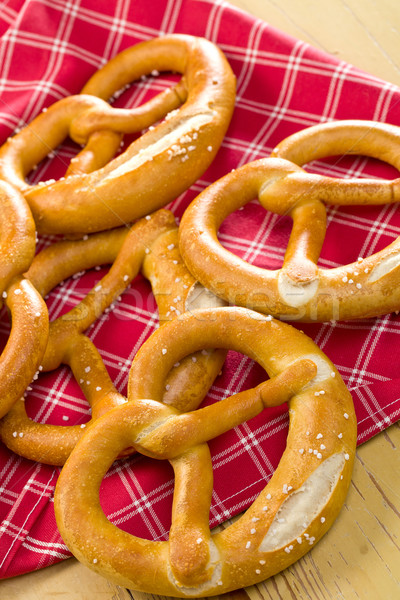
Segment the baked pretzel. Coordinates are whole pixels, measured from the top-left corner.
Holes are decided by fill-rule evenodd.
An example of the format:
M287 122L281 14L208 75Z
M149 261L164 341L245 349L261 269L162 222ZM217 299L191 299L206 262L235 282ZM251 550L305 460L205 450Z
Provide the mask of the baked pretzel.
M0 418L7 413L10 408L21 396L31 381L39 365L45 350L48 336L48 319L47 308L41 297L22 274L29 266L34 256L36 243L35 226L29 209L21 194L5 182L0 181L0 302L4 302L11 314L11 330L5 347L0 355Z
M169 35L138 44L123 51L92 76L80 94L62 99L34 119L31 124L6 142L0 150L0 177L9 182L23 193L31 208L39 233L86 233L112 228L130 222L167 204L188 188L209 166L221 144L232 115L235 98L235 78L222 52L212 43L205 39L184 35ZM131 109L113 109L104 101L133 81L148 74L166 70L181 73L184 77L175 87L163 92L142 106ZM86 146L72 162L64 178L30 185L24 179L33 168L69 135L76 142ZM130 144L124 152L110 162L120 144L122 133L136 133L149 126L147 132ZM166 116L156 127L151 125Z
M186 308L187 301L197 287L194 279L184 265L179 255L175 219L170 211L160 210L147 219L139 220L131 229L123 228L91 235L80 241L63 241L46 248L37 255L26 275L44 297L61 281L72 275L100 264L113 263L109 271L80 303L67 313L51 322L48 344L39 369L44 372L54 370L62 364L69 365L92 410L91 420L87 424L71 426L44 424L33 421L27 416L24 398L15 404L0 423L0 438L11 450L27 458L49 464L62 465L88 426L102 414L113 407L126 402L126 398L117 391L93 342L83 333L115 300L130 283L140 270L151 282L157 302L161 322L178 317ZM190 409L201 402L221 368L226 354L219 350L189 358L172 371L163 401Z
M134 359L130 373L128 391L129 402L103 415L81 439L65 464L55 489L55 514L60 533L71 552L87 566L122 586L154 594L190 597L211 596L256 583L285 568L306 553L332 525L345 498L350 481L356 445L356 421L351 396L334 366L311 339L289 325L246 309L227 307L194 311L164 325L145 342ZM210 534L208 522L213 481L210 453L206 441L258 414L266 407L280 404L288 400L290 423L286 448L276 471L266 487L243 516L221 532ZM175 472L175 485L169 541L158 542L141 539L119 529L108 521L101 508L98 495L101 481L117 455L131 445L145 456L170 460ZM161 403L163 381L175 362L187 354L210 346L229 348L247 354L265 368L271 379L254 388L190 413L182 413Z
M400 201L400 180L352 179L340 180L306 172L298 165L325 156L348 153L369 155L383 160L400 169L400 128L380 123L360 121L345 121L325 124L309 128L290 137L277 146L272 157L252 162L223 177L199 195L189 207L182 219L180 227L180 248L188 267L205 286L229 302L253 308L287 320L322 321L370 317L398 310L400 306L400 241L397 240L381 251L350 264L327 270L317 265L326 230L326 204L341 205L380 204ZM262 269L248 264L222 247L217 238L217 232L225 216L257 197L266 209L281 215L289 214L294 221L282 268L278 270Z

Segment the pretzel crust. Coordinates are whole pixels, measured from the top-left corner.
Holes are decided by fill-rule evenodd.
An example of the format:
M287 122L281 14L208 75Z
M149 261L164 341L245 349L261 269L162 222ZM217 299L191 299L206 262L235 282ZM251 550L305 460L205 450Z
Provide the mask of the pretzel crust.
M292 161L302 163L329 155L348 153L360 153L382 159L399 169L400 128L377 123L359 122L331 123L309 128L283 141L274 151L274 156L247 164L214 183L195 199L184 214L180 226L180 249L189 268L202 284L227 301L287 320L310 321L323 321L371 317L396 311L400 305L400 239L396 240L384 249L368 257L359 257L356 262L330 269L321 268L317 265L326 230L326 204L347 205L390 203L400 201L400 180L353 179L341 180L308 173ZM231 213L257 197L264 208L281 215L289 214L294 221L282 268L277 270L269 270L250 265L222 247L217 238L217 231L224 219Z
M331 526L345 498L350 481L356 442L356 421L351 397L334 366L309 338L291 326L245 309L224 307L188 313L160 328L143 345L133 361L128 391L129 402L101 417L79 442L62 470L55 492L55 510L58 527L67 546L82 563L120 585L149 593L182 597L212 596L256 583L287 567L303 555ZM264 407L288 401L290 422L286 449L270 482L243 516L222 532L211 534L208 523L212 486L211 458L206 441L262 411ZM175 488L169 542L155 542L135 537L117 528L108 521L100 506L98 492L103 477L119 452L129 444L148 456L170 460L175 472ZM161 403L160 383L176 361L186 354L212 346L236 349L247 354L265 368L271 379L253 389L191 413L183 413ZM149 367L149 359L156 377L149 378L137 398L135 382Z
M70 426L34 422L28 417L23 396L26 386L32 381L32 375L23 388L19 386L19 401L14 405L0 423L0 438L13 451L27 458L47 464L63 465L78 440L94 420L113 407L126 402L126 398L115 388L98 351L89 338L83 333L114 301L141 270L151 281L158 306L161 323L177 317L185 310L185 301L196 281L187 270L179 254L176 223L172 212L162 209L148 218L137 222L131 229L123 228L91 235L80 241L62 241L46 248L37 255L25 276L44 297L57 284L74 274L101 264L112 263L111 269L85 298L71 310L51 323L47 347L39 367L44 372L54 370L62 364L69 365L92 409L92 418L87 424ZM224 363L226 353L219 350L189 357L173 370L166 383L164 402L188 410L198 407Z
M36 242L35 226L29 207L20 193L7 183L0 181L0 293L1 301L5 303L11 315L11 329L9 337L0 357L0 419L21 396L31 381L40 363L46 347L48 335L48 322L47 307L38 293L30 283L23 278L22 274L29 266L34 257Z
M81 94L63 99L33 120L31 124L6 142L0 150L0 176L11 183L23 193L32 211L39 233L88 233L116 227L142 217L167 204L191 186L212 162L221 144L232 115L235 97L235 78L222 52L212 43L205 39L184 35L169 35L137 44L117 55L88 81ZM137 109L113 109L104 101L131 81L156 70L180 72L184 78L181 83ZM69 134L76 142L87 145L71 165L65 178L32 186L25 182L28 172ZM137 139L121 154L109 162L119 146L122 134L140 131L167 115L166 119Z

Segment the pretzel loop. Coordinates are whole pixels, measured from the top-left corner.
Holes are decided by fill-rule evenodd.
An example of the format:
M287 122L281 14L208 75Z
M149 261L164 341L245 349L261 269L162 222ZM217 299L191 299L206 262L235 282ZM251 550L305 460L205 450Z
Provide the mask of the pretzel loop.
M390 124L363 120L346 120L320 124L306 128L286 138L278 144L270 155L275 157L284 158L298 165L304 165L312 161L329 156L344 155L359 155L368 156L382 160L400 170L400 161L398 149L399 139L399 128Z
M27 270L34 257L36 244L36 238L35 225L30 211L23 197L11 186L5 182L0 181L0 242L1 246L0 259L0 295L4 292L14 277L22 273Z
M6 182L0 182L0 297L11 313L11 330L6 344L0 355L0 419L21 396L37 370L45 350L48 334L48 322L47 307L38 293L29 282L24 279L22 274L29 266L34 256L36 244L36 235L34 223L30 210L21 194Z
M400 240L396 240L385 249L351 264L328 269L320 267L318 262L326 230L325 204L377 204L400 201L400 180L355 179L341 180L309 173L296 164L338 153L362 153L385 160L399 168L400 129L392 126L366 122L327 123L310 128L283 141L274 151L274 156L247 164L214 183L195 199L184 214L180 226L180 249L189 268L203 285L231 303L250 307L283 319L305 321L323 321L370 317L398 310L400 303ZM289 214L294 222L282 269L270 270L249 265L222 247L217 238L218 229L226 216L255 198L268 210L282 215Z
M8 139L0 149L0 175L2 179L8 182L25 195L37 187L26 182L25 178L42 160L59 146L68 136L70 132L70 127L79 114L84 114L91 108L95 106L103 109L108 106L105 102L92 96L76 95L62 99L51 106L34 119L30 124L14 136ZM96 136L93 140L89 140L87 148L83 150L82 156L86 158L86 166L84 170L81 164L79 156L72 160L72 164L77 163L77 173L70 165L68 175L81 174L83 170L90 171L107 163L117 150L121 139L120 135L110 134L106 132ZM44 188L52 183L41 182L37 185ZM90 152L91 158L87 160ZM107 141L106 146L102 145Z
M128 403L103 415L80 440L61 472L55 491L55 508L58 527L65 542L76 557L86 565L121 585L148 593L186 597L213 596L260 581L284 568L299 558L326 532L339 512L349 486L356 441L356 421L351 397L333 365L309 338L288 325L245 309L224 307L187 313L162 326L142 345L132 364L128 388ZM206 441L270 406L289 400L290 425L286 448L276 471L265 489L241 518L221 532L210 532L208 521L213 483L210 454ZM126 533L110 523L101 509L98 494L102 479L114 460L124 448L132 445L149 456L170 459L175 475L175 485L169 542L151 542ZM223 347L246 353L264 367L271 378L257 387L191 413L183 413L162 403L160 384L176 360L203 347ZM142 396L136 396L137 382L148 369L151 356L153 374L141 387Z

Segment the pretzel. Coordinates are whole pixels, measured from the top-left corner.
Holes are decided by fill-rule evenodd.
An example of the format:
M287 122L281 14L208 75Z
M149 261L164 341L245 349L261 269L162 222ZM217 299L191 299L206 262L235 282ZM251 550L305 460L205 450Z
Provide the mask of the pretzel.
M92 409L92 419L86 424L69 426L38 423L28 418L23 396L0 422L0 438L13 451L27 458L49 464L62 465L81 436L94 420L111 408L125 402L127 398L117 391L93 342L83 333L122 292L140 271L151 281L158 305L161 322L178 317L185 309L197 284L184 265L179 255L175 219L170 211L160 210L147 219L139 220L131 229L121 228L93 235L79 241L63 241L47 248L37 255L26 275L43 296L61 281L76 273L104 263L113 263L111 269L81 302L66 314L51 322L48 344L40 368L43 372L54 370L62 364L69 365ZM168 381L164 401L178 406L195 407L201 402L224 362L225 353L220 350L189 358L176 368Z
M11 313L11 330L5 347L0 355L0 418L6 413L25 391L39 365L45 350L48 334L48 318L46 305L33 287L22 275L23 271L29 267L35 252L35 228L31 213L23 197L7 183L0 181L0 242L1 246L0 261L0 296Z
M138 44L121 52L90 78L80 94L61 99L34 119L31 124L6 142L0 150L0 177L13 185L23 193L31 209L39 232L44 233L80 234L108 229L128 223L165 205L186 190L209 166L221 144L232 115L235 97L235 78L222 52L212 43L204 39L185 35L169 35ZM166 70L181 73L183 78L176 86L163 92L140 107L131 109L113 109L104 101L131 82L147 74ZM71 163L65 178L29 185L24 179L32 169L68 136L85 147ZM109 162L119 146L122 133L136 133L149 127L146 133L131 143L123 153ZM164 117L163 121L155 127L151 125Z
M351 397L334 366L311 339L289 325L246 309L225 307L205 310L198 309L164 325L145 342L134 359L130 373L128 391L129 402L103 415L81 439L63 468L55 489L55 514L60 533L71 552L85 565L122 586L149 593L179 597L209 597L256 583L285 568L306 553L332 525L345 498L350 481L356 445L356 421ZM286 449L272 478L245 514L237 521L222 531L211 534L208 523L212 486L212 471L208 440L261 412L265 407L278 405L288 400L290 423ZM170 460L175 472L175 485L169 541L159 542L141 539L119 529L108 521L101 508L98 495L102 478L121 451L131 445L145 456ZM210 346L229 348L247 354L265 368L271 379L254 388L190 413L183 413L161 403L163 380L174 363L187 354Z
M326 230L326 203L336 205L380 204L400 201L400 180L352 179L340 180L306 172L298 165L325 156L346 153L359 153L382 159L399 169L400 129L386 124L358 121L345 121L312 127L292 136L277 146L273 157L252 162L223 177L199 195L188 208L182 219L180 227L180 246L183 257L189 268L202 284L227 301L274 315L286 320L321 321L370 317L398 310L400 305L400 241L396 240L385 249L350 264L330 269L324 269L317 265ZM217 232L225 216L257 197L264 208L280 215L289 214L294 221L282 268L277 270L269 270L251 266L222 247L217 238Z

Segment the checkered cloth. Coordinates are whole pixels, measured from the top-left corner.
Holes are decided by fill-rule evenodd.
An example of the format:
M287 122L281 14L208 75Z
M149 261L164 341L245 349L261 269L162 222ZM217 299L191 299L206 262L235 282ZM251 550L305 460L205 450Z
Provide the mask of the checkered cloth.
M0 3L0 138L1 142L53 102L80 91L87 79L101 66L124 48L166 33L181 32L207 37L222 47L237 77L237 102L234 118L215 162L197 182L170 206L179 218L190 201L211 182L242 164L268 155L279 141L297 130L324 121L354 117L400 124L400 90L281 32L219 0L59 0L7 0ZM363 442L400 418L400 382L396 357L400 331L399 319L391 314L382 318L301 326L334 362L353 395L358 419L358 442ZM0 445L0 576L4 578L41 568L70 556L56 528L53 507L53 493L59 469L22 459ZM210 518L213 526L247 507L269 480L284 448L289 418L284 407L273 408L211 442L215 479ZM104 480L101 492L102 507L113 523L127 531L155 540L167 540L174 478L169 464L137 456L114 464ZM87 332L98 348L116 386L125 394L129 367L139 346L157 326L157 311L148 283L140 276L124 294L113 312L102 316ZM396 205L373 207L329 209L327 236L320 263L324 267L336 267L384 248L400 234L400 219ZM265 212L255 200L242 211L228 218L221 229L221 240L227 248L260 267L277 268L282 261L290 229L290 219ZM68 368L60 368L54 373L42 374L33 385L26 406L31 417L47 423L83 423L89 419L88 407ZM247 358L230 351L226 365L207 398L211 402L263 381L263 370ZM394 169L369 159L356 157L334 162L317 161L308 167L315 172L342 177L394 177ZM106 271L103 267L60 285L47 299L51 319L70 309ZM170 84L167 74L158 79L148 78L137 83L116 102L120 106L133 106ZM45 161L31 177L31 182L60 175L63 164L73 156L75 147L67 142L53 157ZM4 344L10 329L5 313L1 314L0 333ZM39 245L51 243L49 237Z

